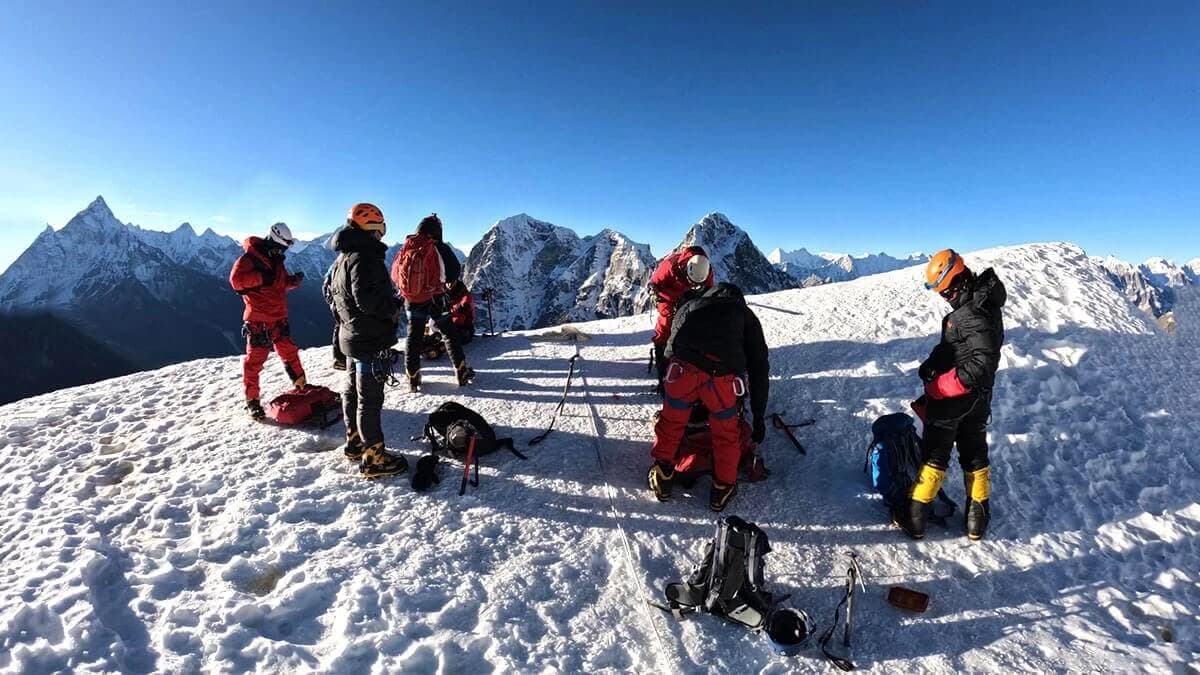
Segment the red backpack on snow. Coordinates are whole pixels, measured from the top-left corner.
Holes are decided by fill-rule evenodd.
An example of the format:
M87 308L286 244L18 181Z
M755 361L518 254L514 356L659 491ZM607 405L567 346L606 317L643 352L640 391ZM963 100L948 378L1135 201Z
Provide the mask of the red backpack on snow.
M432 238L422 234L414 234L407 237L401 250L394 261L391 273L392 280L403 298L410 303L416 304L424 303L445 292L443 264L435 242Z
M315 425L323 428L331 425L342 418L341 396L326 387L313 385L298 391L290 391L280 395L269 402L266 413L274 422L284 425Z

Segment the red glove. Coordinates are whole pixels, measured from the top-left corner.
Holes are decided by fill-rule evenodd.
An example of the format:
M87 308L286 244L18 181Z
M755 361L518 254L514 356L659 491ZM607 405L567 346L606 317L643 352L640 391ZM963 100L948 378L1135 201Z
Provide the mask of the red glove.
M957 375L957 369L952 369L943 373L933 380L925 384L925 392L930 398L937 399L953 398L970 393L970 389L964 386L959 379Z

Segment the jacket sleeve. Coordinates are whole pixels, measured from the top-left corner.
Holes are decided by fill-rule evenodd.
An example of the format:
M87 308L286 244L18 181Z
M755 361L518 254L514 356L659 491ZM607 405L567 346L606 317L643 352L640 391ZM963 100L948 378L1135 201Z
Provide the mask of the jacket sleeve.
M286 290L289 291L293 290L301 285L301 281L293 274L289 274L283 262L279 262L279 273L284 275L286 282Z
M230 273L230 284L234 291L241 293L262 287L269 284L262 273L244 253L236 261Z
M966 338L964 348L959 350L955 371L959 382L967 389L974 389L998 369L1000 355L998 347L1000 341L996 329L988 318L978 313L972 313L969 320L963 322L958 328Z
M445 283L450 284L460 279L461 275L461 265L450 246L442 242L437 242L436 246L443 262L443 266L445 273Z
M334 268L336 264L330 266L323 279L322 284L322 294L327 304L331 307L334 305L334 300L332 290L332 280Z
M352 294L356 304L365 313L386 320L392 320L397 311L393 288L384 265L377 263L373 264L369 261L364 264L361 258L355 256L348 270Z
M673 256L667 256L657 266L651 276L649 281L650 285L658 289L663 289L669 284L669 280L673 273L673 266L672 262Z
M764 419L769 392L769 350L759 321L756 316L750 309L746 307L744 323L744 347L746 358L751 411L755 420Z

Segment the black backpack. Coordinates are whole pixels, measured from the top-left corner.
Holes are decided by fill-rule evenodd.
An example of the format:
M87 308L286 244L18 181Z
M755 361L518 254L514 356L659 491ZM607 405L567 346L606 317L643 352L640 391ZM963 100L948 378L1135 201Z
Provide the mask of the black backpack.
M910 501L911 492L921 466L921 440L916 431L913 418L905 413L894 413L879 417L872 425L872 441L867 450L863 470L867 475L871 485L883 498L884 503L889 511L907 506ZM958 506L941 488L937 495L937 501L929 516L930 521L946 526L945 519L953 515Z
M665 591L669 610L677 616L696 611L710 613L754 629L762 628L775 605L784 598L775 599L764 587L765 556L771 550L766 533L757 526L736 516L729 516L719 522L713 539L705 545L703 560L683 582L668 584Z
M512 438L497 438L494 429L480 414L454 401L447 401L430 413L423 431L424 436L431 443L431 454L440 454L458 460L464 464L463 484L460 488L460 494L464 493L467 482L467 475L473 463L475 470L474 479L469 482L477 488L479 479L479 457L495 452L498 448L505 448L521 459L528 459L525 455L516 450ZM456 448L447 440L451 426L462 426L475 442L467 448Z

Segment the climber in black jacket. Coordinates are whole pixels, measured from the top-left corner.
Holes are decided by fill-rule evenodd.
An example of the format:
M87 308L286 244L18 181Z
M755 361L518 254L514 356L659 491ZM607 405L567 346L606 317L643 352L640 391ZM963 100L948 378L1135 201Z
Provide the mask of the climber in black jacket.
M675 311L665 352L668 363L664 380L664 402L656 426L652 455L655 461L647 480L659 501L669 500L674 476L674 460L694 403L699 400L708 409L713 449L713 481L710 496L710 509L722 511L736 494L738 465L741 453L740 425L740 399L748 393L752 418L752 441L761 443L765 434L765 414L769 384L768 350L759 320L746 304L740 289L731 283L722 283L711 289L692 291Z
M390 372L395 355L392 351L401 314L384 260L387 247L381 241L387 229L382 212L373 204L359 203L350 209L346 227L335 235L334 246L339 253L330 276L329 289L339 324L338 335L342 352L346 355L348 379L342 402L348 439L343 451L347 458L359 462L361 475L368 478L400 474L407 470L407 462L403 456L386 452L381 422L385 374Z
M908 506L893 513L893 521L912 537L918 539L923 537L930 508L943 483L953 447L957 446L966 489L965 529L970 540L979 540L985 535L989 520L990 475L986 429L991 413L992 392L1004 337L1002 310L1007 298L1005 288L991 267L976 276L955 251L948 249L933 255L926 269L926 287L939 293L953 307L942 323L941 339L918 369L926 393L912 405L924 422L922 445L923 461Z

